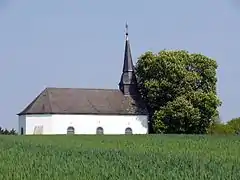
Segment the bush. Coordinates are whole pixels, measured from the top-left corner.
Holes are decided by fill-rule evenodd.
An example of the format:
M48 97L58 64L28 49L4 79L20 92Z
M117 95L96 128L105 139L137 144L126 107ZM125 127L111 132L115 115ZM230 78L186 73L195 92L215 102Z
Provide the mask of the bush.
M234 128L235 133L239 135L240 133L240 118L235 118L231 120L226 124L229 125L233 130Z
M16 135L17 134L15 129L8 130L5 128L4 130L1 126L0 129L0 135Z
M208 133L211 134L226 135L231 135L235 134L235 131L230 125L226 124L227 125L220 123L215 124L211 125L209 129L208 128Z

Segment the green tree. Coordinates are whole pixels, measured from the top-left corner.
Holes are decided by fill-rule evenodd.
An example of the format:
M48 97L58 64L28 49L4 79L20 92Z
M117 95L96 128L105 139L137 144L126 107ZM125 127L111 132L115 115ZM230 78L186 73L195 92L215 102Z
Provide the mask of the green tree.
M234 130L236 134L240 134L240 117L236 118L235 118L231 120L228 122L227 121L227 125L231 126Z
M217 108L222 104L217 96L216 89L217 78L216 73L217 65L216 61L200 54L190 54L189 52L181 50L177 51L171 51L163 50L156 54L148 52L139 57L136 67L136 72L138 80L140 92L147 105L150 115L151 123L153 132L158 133L206 133L209 126L214 121L214 117L218 117L218 112Z

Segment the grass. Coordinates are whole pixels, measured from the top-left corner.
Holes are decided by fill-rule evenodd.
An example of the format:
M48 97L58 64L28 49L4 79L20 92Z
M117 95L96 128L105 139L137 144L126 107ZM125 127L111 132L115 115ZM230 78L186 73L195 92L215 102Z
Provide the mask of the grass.
M233 180L240 180L240 137L234 136L205 136L163 135L136 135L134 136L0 136L0 179L11 180L30 180L34 179L39 180L43 180L47 179L51 180L78 179L85 180L100 179L104 180L127 179L161 180L182 179L186 180L190 179L197 180L201 179L214 180L222 179Z

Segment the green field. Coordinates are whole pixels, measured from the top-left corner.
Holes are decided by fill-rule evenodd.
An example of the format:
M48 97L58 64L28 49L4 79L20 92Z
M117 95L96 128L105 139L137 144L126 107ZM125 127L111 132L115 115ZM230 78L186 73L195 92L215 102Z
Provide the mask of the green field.
M62 180L66 179L73 180L77 179L86 180L96 179L111 180L117 179L126 180L131 179L135 180L139 179L164 180L196 179L218 180L222 179L231 180L233 179L240 180L240 137L199 136L169 135L131 135L129 136L0 136L0 179L9 180L39 180L52 179Z

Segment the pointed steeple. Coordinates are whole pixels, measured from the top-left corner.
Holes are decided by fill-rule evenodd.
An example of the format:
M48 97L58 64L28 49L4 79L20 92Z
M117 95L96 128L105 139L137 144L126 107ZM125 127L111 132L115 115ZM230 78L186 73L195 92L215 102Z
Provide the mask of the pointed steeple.
M131 52L130 44L128 36L128 26L126 23L126 32L125 49L124 58L123 69L121 79L119 84L119 88L123 93L125 95L135 95L137 92L137 84L136 77L134 72L134 68L132 59Z
M131 53L130 43L128 37L128 24L126 24L126 32L125 36L126 34L125 48L124 61L123 68L123 72L128 72L133 71L134 67L133 69L133 63Z

